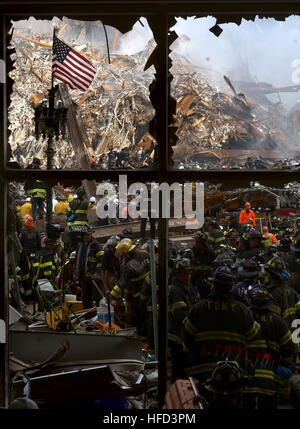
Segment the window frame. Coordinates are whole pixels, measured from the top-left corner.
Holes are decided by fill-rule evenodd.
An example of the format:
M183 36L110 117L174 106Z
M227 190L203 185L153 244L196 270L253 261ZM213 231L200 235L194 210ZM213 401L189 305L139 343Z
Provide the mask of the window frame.
M235 170L224 171L220 170L199 171L183 170L174 170L170 163L169 134L168 125L172 123L175 107L174 99L170 95L171 76L169 72L171 61L168 56L170 52L169 46L174 40L174 36L168 32L174 16L194 16L198 17L210 15L217 17L218 23L237 22L242 18L254 19L256 15L279 19L294 14L300 15L300 4L271 1L258 2L220 1L209 2L193 1L143 0L104 0L100 1L89 0L83 4L78 0L49 0L41 5L38 0L10 2L6 0L1 3L1 16L2 30L1 35L2 57L8 65L7 38L7 31L10 19L25 19L33 16L37 19L50 19L54 16L60 17L65 16L72 19L89 20L102 19L105 24L113 25L122 31L126 26L120 23L125 16L146 17L148 20L155 16L154 28L150 25L157 45L156 54L156 81L150 94L152 104L156 113L151 125L151 131L159 146L159 156L156 170L49 170L30 170L30 178L38 178L53 185L58 182L67 183L84 179L100 181L108 179L118 181L119 175L126 174L129 181L152 181L159 182L208 181L212 183L223 183L224 189L235 188L237 184L241 187L248 185L252 177L265 185L281 186L290 181L300 181L300 172L283 171ZM12 83L8 77L7 82L0 85L0 95L3 108L1 113L0 130L0 211L0 318L6 321L7 342L0 345L0 378L3 382L0 386L0 405L7 406L9 397L8 310L8 273L6 225L7 219L7 187L10 180L25 181L29 171L12 169L6 166L7 154L7 111L9 100L9 91ZM159 372L159 407L163 406L166 389L167 353L167 294L168 288L166 267L168 266L168 221L159 217L159 265L159 306L160 310L158 366Z

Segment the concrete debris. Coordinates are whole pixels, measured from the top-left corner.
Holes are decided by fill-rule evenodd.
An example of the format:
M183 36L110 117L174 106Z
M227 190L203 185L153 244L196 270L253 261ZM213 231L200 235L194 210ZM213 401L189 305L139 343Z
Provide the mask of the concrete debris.
M69 44L91 60L97 71L96 77L85 93L75 90L69 90L72 100L76 107L77 115L84 129L85 139L84 143L87 156L93 155L96 163L107 165L109 150L119 152L127 147L131 155L137 155L140 149L144 150L145 156L126 160L121 167L141 166L147 155L151 159L156 142L148 132L148 126L154 115L154 110L149 99L149 86L153 79L153 68L144 72L143 68L155 44L153 40L149 42L145 50L134 55L128 56L115 54L111 56L111 64L109 64L106 55L102 55L100 49L95 47L92 43L84 43L79 46L75 38ZM41 139L37 141L34 135L34 106L46 96L51 83L51 36L43 34L43 40L39 34L23 30L22 34L14 33L10 48L16 51L10 56L14 63L14 69L10 72L10 76L14 81L9 109L10 135L9 140L12 150L14 159L24 166L28 165L34 156L42 160L42 167L46 167L46 158L45 154L46 142ZM69 137L64 139L60 137L55 143L55 153L54 162L55 168L76 168L81 167L76 159ZM61 37L68 33L67 27L70 21L61 21L57 36ZM84 27L84 21L80 24Z
M298 130L294 122L297 109L290 117L280 102L273 103L265 95L277 91L294 92L299 90L300 86L278 88L247 82L237 82L238 90L243 91L238 93L229 78L225 75L223 85L224 91L229 88L233 94L229 95L208 83L204 74L197 72L192 73L184 71L181 59L177 56L173 72L172 94L177 101L177 108L173 126L178 127L177 133L178 139L177 146L173 147L175 167L196 169L225 168L293 168L300 166L297 160L300 156L300 150L294 145ZM261 161L259 166L255 165L256 158ZM290 160L283 158L287 155L292 156ZM261 157L267 158L262 162ZM248 167L247 162L252 165Z

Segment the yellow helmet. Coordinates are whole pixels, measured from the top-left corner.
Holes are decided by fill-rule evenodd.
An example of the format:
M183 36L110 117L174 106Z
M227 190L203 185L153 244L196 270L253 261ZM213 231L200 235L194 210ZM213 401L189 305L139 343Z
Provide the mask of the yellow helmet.
M135 248L136 246L132 244L132 240L128 238L125 238L121 240L116 247L116 254L119 256L121 256L129 252Z

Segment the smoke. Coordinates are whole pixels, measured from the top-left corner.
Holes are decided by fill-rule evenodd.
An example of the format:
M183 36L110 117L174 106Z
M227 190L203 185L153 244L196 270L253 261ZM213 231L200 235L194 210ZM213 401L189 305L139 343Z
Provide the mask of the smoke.
M202 71L207 76L209 81L222 81L224 73L234 80L238 80L269 83L275 86L281 86L296 85L292 75L295 70L295 62L293 68L293 61L300 59L300 17L292 15L284 21L277 21L272 18L266 18L260 19L256 17L254 22L243 19L239 27L236 23L219 24L223 31L218 38L209 30L216 22L216 18L210 16L197 19L190 17L186 19L177 18L177 23L171 30L175 31L178 36L187 36L190 40L183 38L182 43L174 42L174 51L183 55L192 63L205 67ZM288 109L300 99L300 93L280 93L280 98ZM267 96L273 101L278 101L278 95ZM222 88L229 92L228 88Z
M119 47L116 53L123 55L132 55L144 50L147 44L153 37L152 31L151 30L146 19L142 18L136 22L132 28L132 30L126 33L121 37Z

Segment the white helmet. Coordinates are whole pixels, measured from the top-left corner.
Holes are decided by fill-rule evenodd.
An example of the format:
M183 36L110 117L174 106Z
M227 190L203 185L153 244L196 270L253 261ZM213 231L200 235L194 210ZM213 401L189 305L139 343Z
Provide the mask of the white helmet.
M26 202L30 202L31 200L30 196L29 198L28 196L26 199Z
M73 199L77 199L78 198L77 194L74 194L73 197Z
M90 197L90 202L92 203L96 203L96 198L94 197Z
M72 251L69 257L69 259L75 259L76 257L76 251Z

